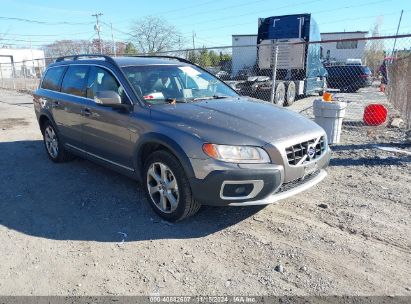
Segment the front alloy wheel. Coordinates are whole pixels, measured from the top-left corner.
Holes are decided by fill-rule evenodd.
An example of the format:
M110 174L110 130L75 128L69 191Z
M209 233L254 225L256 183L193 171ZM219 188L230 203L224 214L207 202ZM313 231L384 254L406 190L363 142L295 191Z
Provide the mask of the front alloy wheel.
M170 168L166 165L160 162L152 163L149 168L147 176L147 186L150 197L156 207L160 209L160 211L166 213L170 213L174 211L177 207L179 197L178 184L174 175Z
M196 213L201 206L198 202L194 200L189 182L184 169L179 160L170 152L163 150L159 150L150 154L145 161L144 169L146 185L145 189L149 203L154 211L160 216L166 220L171 221L179 221Z

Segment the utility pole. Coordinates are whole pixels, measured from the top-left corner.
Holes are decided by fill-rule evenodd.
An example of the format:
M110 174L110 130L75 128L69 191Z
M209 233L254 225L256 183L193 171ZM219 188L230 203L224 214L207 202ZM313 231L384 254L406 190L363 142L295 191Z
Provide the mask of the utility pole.
M94 28L98 35L99 42L99 46L100 54L104 53L103 52L102 49L102 43L100 34L101 28L99 24L99 17L100 17L104 14L100 13L96 13L96 14L91 15L96 18L96 24Z
M111 31L112 40L113 46L113 52L115 58L116 56L116 44L114 38L112 23L110 23Z
M400 27L403 14L403 10L401 10L401 12L398 25L397 27L396 36L398 36L399 31ZM394 59L394 55L396 44L397 38L395 38L393 48L392 55L391 55Z
M193 31L192 35L193 49L195 49L195 41L196 33Z

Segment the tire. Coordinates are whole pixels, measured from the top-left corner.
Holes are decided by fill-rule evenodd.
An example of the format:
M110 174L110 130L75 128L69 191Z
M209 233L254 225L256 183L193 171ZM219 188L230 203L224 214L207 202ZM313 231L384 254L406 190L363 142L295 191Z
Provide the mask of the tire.
M275 105L284 106L285 100L286 91L284 82L279 82L276 86L274 100Z
M73 159L73 155L66 150L63 145L61 141L58 133L55 128L50 122L51 121L46 121L43 126L42 131L43 129L43 141L45 146L46 152L48 156L52 161L57 163L66 162Z
M344 87L341 91L345 93L353 93L357 92L359 88L351 86L346 86L348 87Z
M145 189L146 195L151 207L159 216L168 221L174 222L182 220L195 214L200 209L201 205L194 200L189 182L182 166L176 157L167 151L161 150L153 152L146 160L144 167L144 175Z
M285 98L285 106L290 106L294 103L296 96L296 87L295 82L291 81L288 85L287 88L287 92Z

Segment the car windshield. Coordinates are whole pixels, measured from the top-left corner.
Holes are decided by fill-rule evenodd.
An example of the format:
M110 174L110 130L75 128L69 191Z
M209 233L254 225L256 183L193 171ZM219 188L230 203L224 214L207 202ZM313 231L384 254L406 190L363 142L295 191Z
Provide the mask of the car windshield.
M144 66L128 66L123 68L124 73L138 94L141 94L146 103L153 104L176 102L189 102L206 99L214 99L239 96L236 92L222 82L217 78L206 72L194 66L186 65L146 65Z

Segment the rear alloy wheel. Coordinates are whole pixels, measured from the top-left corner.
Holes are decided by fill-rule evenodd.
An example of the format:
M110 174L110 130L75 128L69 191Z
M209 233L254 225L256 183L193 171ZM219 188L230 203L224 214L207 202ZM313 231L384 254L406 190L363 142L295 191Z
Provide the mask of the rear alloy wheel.
M201 206L199 203L194 200L189 183L182 166L176 157L167 151L161 150L152 153L145 162L144 168L146 185L145 189L150 205L157 214L168 221L178 221L195 214Z
M294 82L290 82L287 87L287 92L286 96L285 103L286 106L290 106L294 103L296 96L296 86Z
M285 85L283 82L279 82L276 86L275 94L274 99L274 103L280 106L283 106L285 102L285 98L286 92Z
M43 138L46 151L50 159L55 162L64 162L72 159L73 157L69 152L65 150L60 141L58 134L52 124L48 121L44 123L43 131Z

